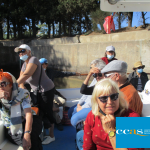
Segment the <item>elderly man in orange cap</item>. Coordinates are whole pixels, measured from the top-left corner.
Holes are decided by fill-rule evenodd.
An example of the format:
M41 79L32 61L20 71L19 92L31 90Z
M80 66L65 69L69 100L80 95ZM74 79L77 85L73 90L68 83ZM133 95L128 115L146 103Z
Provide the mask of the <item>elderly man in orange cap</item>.
M138 92L142 92L144 89L145 85L148 80L148 77L146 73L144 72L143 71L143 70L145 66L146 65L143 65L141 61L139 61L135 63L133 69L134 71L128 75L130 76L128 77L130 82L135 88Z

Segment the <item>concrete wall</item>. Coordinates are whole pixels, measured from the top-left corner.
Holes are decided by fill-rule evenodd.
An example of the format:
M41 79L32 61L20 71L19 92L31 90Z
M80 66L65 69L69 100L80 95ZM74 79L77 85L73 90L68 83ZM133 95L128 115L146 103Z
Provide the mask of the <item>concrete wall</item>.
M46 39L32 40L31 43L32 46L42 45L45 46L43 45L48 45L63 44L78 43L77 37L63 37L65 38L60 38L50 39Z
M19 40L15 41L0 41L0 43L4 44L2 45L5 46L18 46L24 43L26 43L25 40Z
M132 72L132 68L134 63L137 61L141 60L145 66L146 66L144 70L149 73L150 73L150 66L149 68L150 61L150 57L149 59L150 53L150 32L145 30L146 31L138 31L118 33L114 33L109 35L105 34L106 35L85 36L81 36L80 39L81 43L75 43L77 39L76 37L72 38L58 39L50 40L52 39L32 41L31 40L30 44L32 51L32 52L36 57L40 58L44 57L48 59L50 65L62 70L73 71L84 73L87 73L89 70L90 62L95 59L103 57L107 46L111 45L115 46L116 50L116 58L127 62L128 64L128 72ZM13 60L18 60L19 57L14 53L14 47L8 47L10 48L3 46L5 47L1 47L2 51L0 51L0 63L2 64L6 63L11 65L12 63L13 65ZM18 44L16 46L21 45L18 43L12 42L12 45ZM8 60L8 55L10 55L10 57ZM24 41L19 41L22 42Z
M148 40L141 40L139 41L134 41L114 42L93 43L77 44L69 44L61 45L41 46L31 46L33 53L36 57L40 58L44 57L48 59L49 63L50 64L60 69L74 71L85 73L89 71L90 62L95 59L100 58L104 56L105 50L108 45L112 45L115 46L116 50L116 58L120 60L126 61L128 64L128 72L132 72L133 64L137 61L141 60L146 67L145 66L145 71L150 73L150 66L149 68L150 60L149 58L150 54L150 41Z
M143 31L138 31L124 32L108 34L94 35L88 36L84 36L84 35L79 38L81 43L94 43L107 42L111 42L128 41L136 41L150 39L150 32L146 30L141 30ZM66 44L71 44L78 43L78 38L76 37L62 37L64 38L47 39L28 40L29 39L24 40L12 41L0 41L3 45L4 46L18 46L22 44L29 44L31 46L36 46L40 45L45 46L49 45Z
M14 52L14 48L16 47L6 47L0 46L0 69L4 69L2 70L5 71L13 73L14 76L17 77L19 76L20 66L19 62L19 58L18 55Z
M106 34L99 35L87 36L80 36L80 42L83 43L90 43L88 42L92 43L99 42L97 43L102 42L112 42L127 41L134 41L143 40L150 39L150 32L146 30L141 30L143 31L139 31L123 32L118 33Z

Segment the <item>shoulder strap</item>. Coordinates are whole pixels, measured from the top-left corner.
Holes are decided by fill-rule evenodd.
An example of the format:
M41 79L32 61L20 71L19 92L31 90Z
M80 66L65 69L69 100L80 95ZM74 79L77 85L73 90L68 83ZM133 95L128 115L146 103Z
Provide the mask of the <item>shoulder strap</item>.
M42 88L40 86L42 73L42 66L41 64L41 69L39 81L38 89L40 90Z

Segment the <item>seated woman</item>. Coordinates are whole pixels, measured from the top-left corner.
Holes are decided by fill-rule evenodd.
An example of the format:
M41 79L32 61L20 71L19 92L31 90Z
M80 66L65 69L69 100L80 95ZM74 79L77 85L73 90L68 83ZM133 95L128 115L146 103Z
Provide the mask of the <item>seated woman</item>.
M71 118L71 123L75 128L77 124L82 121L85 121L87 115L91 110L91 95L93 94L88 94L88 90L87 91L87 93L83 93L87 95L85 95L80 99L78 104L70 108L70 111L69 109L68 113ZM102 70L105 66L106 65L105 62L100 59L95 59L97 60L93 60L91 63L90 71L85 80L83 84L83 85L85 88L85 89L81 87L81 89L85 90L86 92L86 89L90 89L94 90L93 89L93 88L97 82L98 81L102 79L103 77L103 75L101 73L101 68ZM95 78L90 85L89 87L88 84L88 83L92 75L94 75L93 77Z
M110 62L114 60L118 60L114 57L116 56L115 49L115 47L113 46L110 46L106 47L106 49L105 56L101 58L106 64L106 65Z
M146 73L144 72L143 71L143 70L145 66L146 65L143 65L141 61L139 61L135 63L133 68L134 72L130 73L128 78L129 78L130 83L133 85L138 92L142 92L144 89L145 85L148 80L148 77Z
M95 149L99 150L103 149L104 150L116 150L116 136L115 138L116 117L139 117L139 115L130 109L128 109L128 105L125 99L123 99L123 96L118 87L116 83L110 79L104 79L100 81L96 84L92 96L91 104L92 102L92 110L88 115L86 119L84 127L83 148L85 150L95 150ZM145 149L139 148L139 150L143 150ZM127 150L125 147L123 150ZM79 140L78 139L77 144L78 144ZM129 147L128 150L131 150L130 149ZM135 148L131 148L133 150ZM136 147L135 150L137 150Z
M1 118L3 121L5 128L6 126L6 131L7 137L11 142L17 145L22 146L24 150L29 150L27 149L34 150L43 150L42 145L39 136L42 130L42 123L41 119L37 116L35 112L31 110L30 100L28 91L24 89L18 88L18 85L14 76L7 72L3 72L1 68L0 77L0 102L2 106L1 113ZM33 117L32 115L33 112Z

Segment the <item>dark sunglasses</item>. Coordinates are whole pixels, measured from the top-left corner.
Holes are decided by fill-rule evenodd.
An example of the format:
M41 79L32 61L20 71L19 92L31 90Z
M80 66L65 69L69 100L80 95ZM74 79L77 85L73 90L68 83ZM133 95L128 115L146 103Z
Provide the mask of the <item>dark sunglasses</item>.
M2 81L4 82L0 82L0 87L6 87L9 83L10 85L10 82Z
M95 78L99 76L100 77L102 77L102 73L94 73L93 76Z
M143 67L139 67L136 69L143 69Z
M23 49L17 52L18 54L22 53L26 53L24 52L27 50Z
M119 93L117 93L107 96L102 96L97 98L103 103L106 103L108 99L109 96L112 101L116 101L118 98Z

